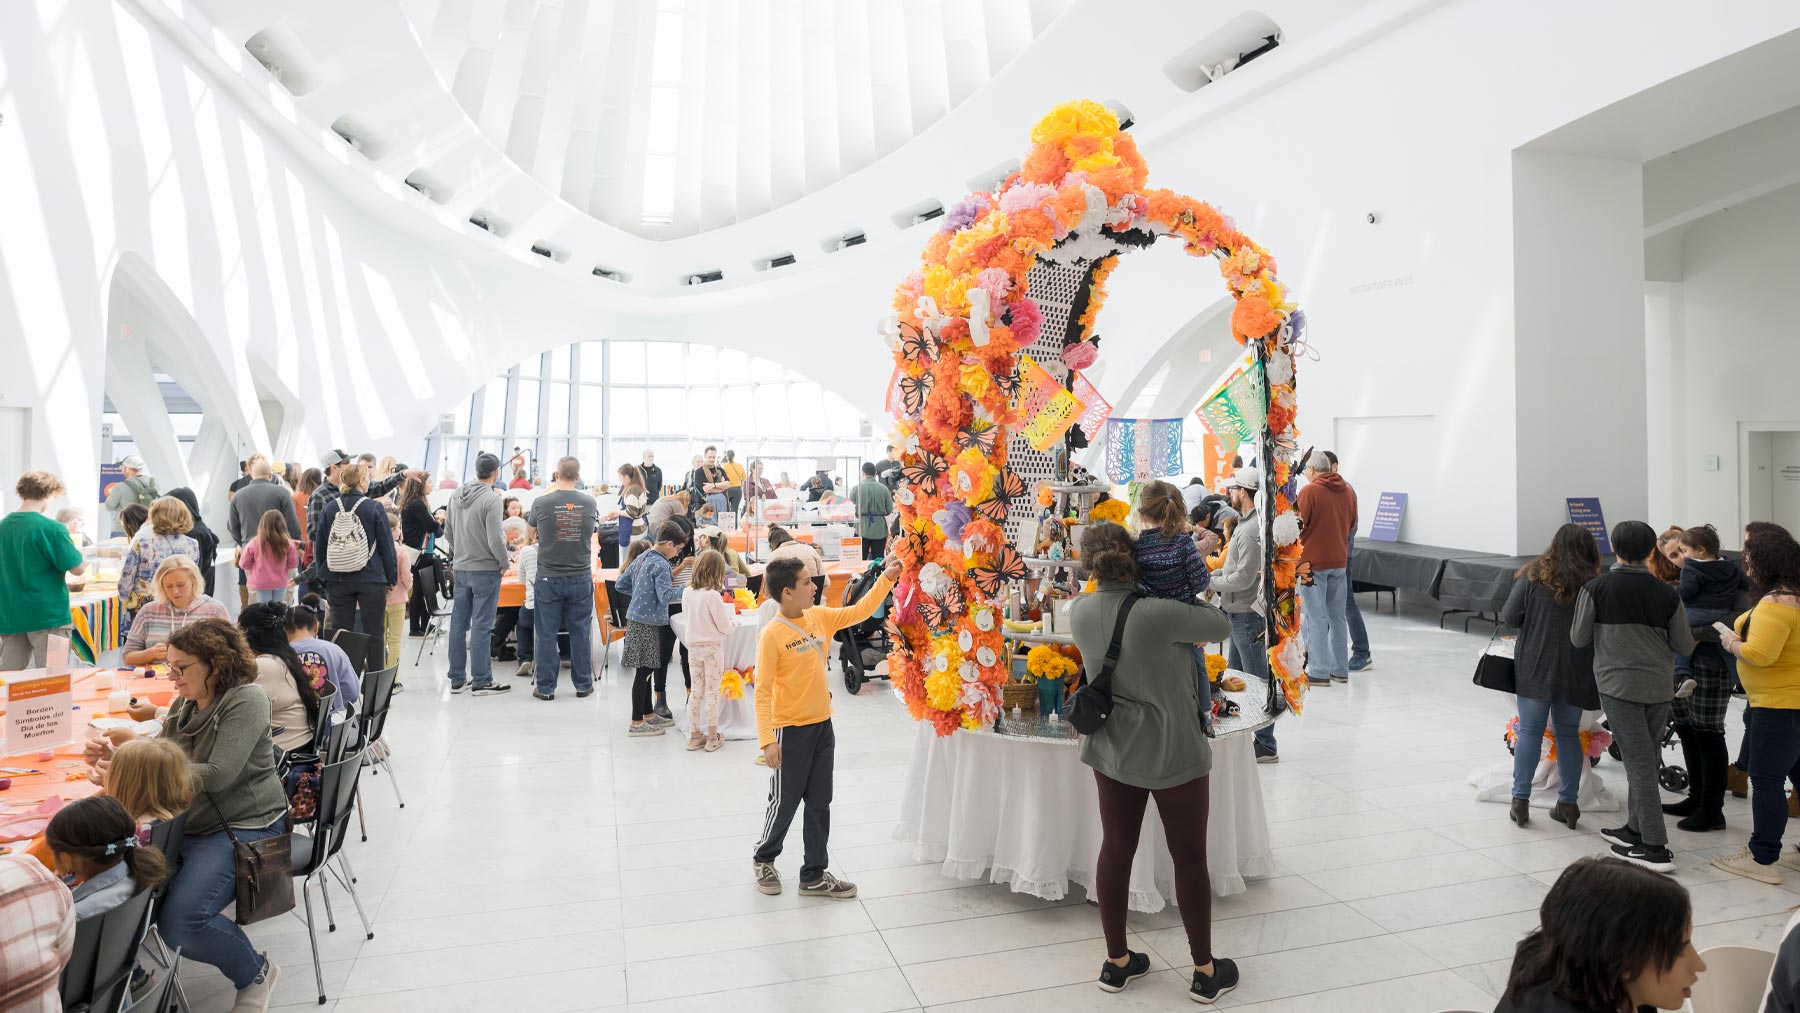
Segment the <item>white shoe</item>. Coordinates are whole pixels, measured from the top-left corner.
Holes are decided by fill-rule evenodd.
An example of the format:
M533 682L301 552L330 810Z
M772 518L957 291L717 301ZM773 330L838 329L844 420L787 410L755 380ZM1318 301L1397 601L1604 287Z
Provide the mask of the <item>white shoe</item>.
M1674 692L1674 698L1679 699L1686 699L1692 696L1697 686L1697 681L1690 678L1682 681Z
M280 968L264 954L264 966L256 981L246 988L238 990L231 1013L264 1013L268 1009L273 992L281 977Z
M1774 863L1763 865L1756 861L1747 847L1737 851L1715 856L1711 860L1711 864L1718 869L1771 885L1779 886L1783 881L1778 866Z

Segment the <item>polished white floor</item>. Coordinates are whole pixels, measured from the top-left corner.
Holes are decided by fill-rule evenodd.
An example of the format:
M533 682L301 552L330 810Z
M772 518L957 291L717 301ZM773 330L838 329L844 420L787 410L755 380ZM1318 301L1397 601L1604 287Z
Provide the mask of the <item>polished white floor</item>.
M1151 951L1159 971L1114 997L1092 985L1103 951L1097 912L1079 897L1053 905L988 884L944 879L891 839L912 729L904 711L879 682L853 698L837 691L839 744L832 866L862 888L857 901L800 900L792 890L800 841L779 864L791 883L785 895L765 898L751 886L749 848L760 828L767 778L746 741L712 754L685 752L683 736L627 741L628 684L613 671L595 697L577 702L566 682L554 703L532 700L522 679L505 698L447 694L442 649L405 677L388 731L407 808L399 809L385 777L364 778L370 841L350 843L376 938L364 941L346 896L333 891L339 931L321 934L326 984L336 1013L407 1010L543 1013L597 1009L875 1013L894 1010L1025 1011L1186 1009L1186 948L1177 910L1134 918L1134 947ZM1313 692L1304 717L1281 723L1282 763L1260 768L1281 875L1214 905L1215 952L1238 959L1244 984L1221 1004L1264 1013L1491 1009L1517 939L1531 927L1548 884L1571 859L1605 850L1597 831L1622 819L1594 813L1574 833L1538 814L1526 829L1510 825L1501 806L1470 801L1469 769L1502 760L1506 699L1468 684L1484 635L1437 630L1434 612L1369 615L1377 666L1353 684ZM1728 799L1729 832L1674 836L1680 879L1692 892L1697 942L1772 945L1800 896L1800 876L1781 889L1717 873L1706 856L1747 837L1746 804ZM277 1002L316 1011L304 926L285 919L252 930L285 971ZM198 1011L229 1009L224 979L198 966L187 977ZM1607 760L1598 770L1623 795L1619 765Z

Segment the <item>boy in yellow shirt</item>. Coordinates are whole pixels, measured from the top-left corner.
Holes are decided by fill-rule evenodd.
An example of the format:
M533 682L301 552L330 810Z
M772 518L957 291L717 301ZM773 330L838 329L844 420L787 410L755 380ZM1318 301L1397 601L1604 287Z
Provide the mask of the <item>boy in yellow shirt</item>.
M807 805L803 826L804 852L799 891L802 895L844 899L856 897L856 885L838 879L826 871L835 748L826 663L835 632L868 619L888 596L901 565L891 557L878 583L856 604L842 609L813 605L814 587L799 559L772 560L764 575L765 592L780 605L780 614L769 622L758 639L754 699L761 747L772 777L764 830L753 856L757 887L764 895L780 894L783 885L773 863L780 854L788 828L802 801Z

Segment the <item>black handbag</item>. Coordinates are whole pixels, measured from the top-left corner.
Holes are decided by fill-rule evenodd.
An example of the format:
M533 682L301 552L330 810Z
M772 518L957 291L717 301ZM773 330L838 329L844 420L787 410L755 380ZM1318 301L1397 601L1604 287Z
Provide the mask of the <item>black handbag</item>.
M1479 657L1472 681L1476 686L1516 695L1516 666L1514 658L1493 654L1491 650L1498 636L1497 629L1495 635Z
M1134 592L1128 594L1120 606L1111 640L1100 673L1077 691L1071 699L1068 717L1070 723L1081 735L1092 735L1099 731L1110 714L1114 704L1110 683L1113 670L1117 662L1127 618L1141 595Z
M247 842L239 839L226 822L224 829L233 846L235 858L235 920L238 925L249 925L293 911L295 904L290 830L262 840ZM207 799L223 820L222 814L208 793Z

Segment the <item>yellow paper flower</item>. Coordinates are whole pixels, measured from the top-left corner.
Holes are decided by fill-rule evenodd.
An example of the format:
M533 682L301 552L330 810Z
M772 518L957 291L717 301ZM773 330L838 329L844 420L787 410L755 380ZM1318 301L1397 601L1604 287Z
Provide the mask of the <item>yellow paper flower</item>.
M744 694L744 685L741 673L735 670L728 670L723 675L721 681L721 696L726 699L741 699Z
M960 700L962 682L958 667L954 666L942 672L932 671L925 680L928 703L935 709L946 711L954 709Z
M1090 510L1089 517L1091 521L1109 521L1115 523L1123 524L1129 514L1129 506L1125 501L1117 499L1108 499L1097 504Z
M958 498L971 505L990 499L996 470L977 449L970 447L958 454L951 471L951 479Z
M1109 140L1120 129L1116 115L1103 104L1087 99L1059 104L1032 129L1031 138L1033 143L1066 144L1078 136L1102 137Z

